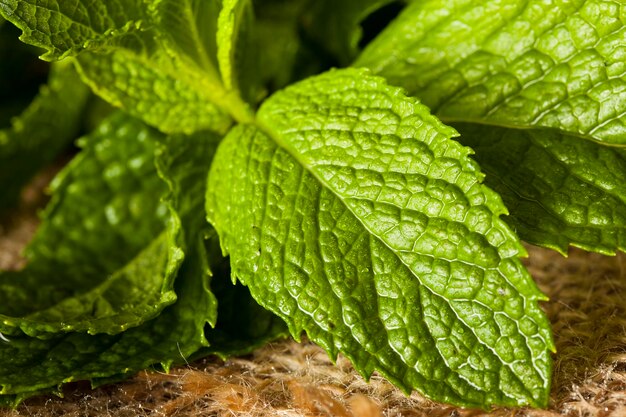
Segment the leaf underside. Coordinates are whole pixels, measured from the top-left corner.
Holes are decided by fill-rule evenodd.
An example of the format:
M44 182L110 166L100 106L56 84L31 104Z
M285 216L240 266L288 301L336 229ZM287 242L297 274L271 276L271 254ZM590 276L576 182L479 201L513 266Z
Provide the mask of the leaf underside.
M500 194L512 214L504 218L518 234L526 241L555 249L566 255L569 244L606 254L615 254L616 250L626 251L626 149L600 146L592 142L569 137L554 131L509 129L466 124L455 125L461 134L460 141L476 150L475 158L487 175L484 182Z

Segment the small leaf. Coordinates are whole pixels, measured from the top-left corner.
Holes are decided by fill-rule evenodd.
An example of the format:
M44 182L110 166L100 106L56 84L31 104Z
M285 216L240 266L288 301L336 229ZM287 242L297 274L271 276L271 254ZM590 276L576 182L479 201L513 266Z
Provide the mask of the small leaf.
M457 134L430 115L423 105L363 70L341 70L308 79L272 96L259 110L257 126L238 126L221 143L209 176L206 213L218 232L225 252L231 255L232 274L248 287L257 301L286 321L294 338L304 331L334 357L342 351L367 378L375 369L407 391L414 388L434 399L467 406L547 404L553 347L548 322L536 303L544 299L518 258L526 253L514 234L498 216L506 211L498 196L480 183L481 175L477 165L467 157L470 151L449 138Z
M623 47L626 34L626 17L622 1L579 0L549 4L541 0L524 0L468 2L459 0L447 2L430 0L413 2L361 55L355 65L367 67L388 79L390 83L406 88L410 94L418 97L445 121L477 122L505 126L557 128L566 133L608 143L626 145L626 76Z
M485 183L501 194L511 214L504 219L515 229L521 238L531 243L555 249L565 254L569 245L606 254L614 254L619 250L626 251L626 150L604 146L553 131L539 130L519 130L467 124L454 125L461 134L460 141L476 150L475 158L486 173Z
M42 88L28 108L18 117L14 118L10 128L0 130L0 187L2 191L0 198L0 210L15 203L23 186L44 166L51 161L72 142L81 124L81 117L89 92L87 87L76 80L77 75L71 63L65 62L52 65L48 84Z
M42 58L50 61L76 55L85 50L94 50L120 43L140 32L147 22L146 8L143 0L71 0L67 1L52 0L48 1L36 0L0 0L0 14L24 31L20 39L26 43L46 49L47 53Z

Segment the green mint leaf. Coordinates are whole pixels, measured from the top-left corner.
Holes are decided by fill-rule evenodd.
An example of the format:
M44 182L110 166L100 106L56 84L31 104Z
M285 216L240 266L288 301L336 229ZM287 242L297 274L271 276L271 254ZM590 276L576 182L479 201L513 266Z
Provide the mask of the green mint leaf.
M43 48L48 52L41 58L53 60L76 55L85 50L98 49L119 43L123 43L147 26L147 18L146 7L143 0L98 0L94 1L76 0L63 1L57 0L44 1L40 0L0 0L0 14L20 28L23 32L21 40L32 45Z
M498 196L482 184L479 168L468 156L470 151L449 138L457 134L429 114L425 106L363 70L349 69L327 73L307 80L278 93L265 102L258 113L258 126L237 126L222 141L210 172L207 199L207 216L219 233L224 252L230 254L233 275L248 287L257 301L286 321L294 338L304 331L334 357L342 351L366 378L376 369L405 390L416 389L434 399L469 406L496 404L545 406L548 399L552 343L547 320L536 303L544 298L517 257L525 253L519 241L499 216L506 211Z
M42 87L38 95L20 116L13 119L10 128L0 130L0 187L2 191L0 198L0 210L14 204L24 184L45 165L51 162L75 138L81 123L81 118L88 95L88 88L76 80L77 75L70 62L54 64L51 68L48 84Z
M414 2L367 48L357 61L355 65L369 67L393 84L402 86L418 97L445 121L477 122L503 126L540 127L556 128L566 133L614 144L626 144L626 80L623 52L626 19L621 1L579 0L549 5L539 0L498 2L492 1L468 3L464 1L441 2L432 0Z
M475 158L486 173L486 184L501 194L512 216L504 218L523 239L531 243L551 248L566 254L569 245L606 254L614 254L618 250L626 251L626 151L619 148L604 146L553 131L508 129L466 124L455 125L461 134L460 141L476 150Z
M339 2L331 0L318 0L312 3L306 14L305 21L305 27L315 41L321 45L341 63L347 65L360 53L358 45L363 33L360 24L367 16L384 6L393 2L393 0L344 0Z
M356 64L368 66L419 97L444 120L472 122L490 127L463 127L471 136L460 140L475 146L479 163L488 165L489 178L486 182L503 195L511 213L510 222L524 240L564 252L569 244L604 253L613 253L621 248L621 214L623 203L616 193L601 185L601 178L584 172L603 172L607 179L607 187L620 181L620 172L604 166L605 161L597 157L606 152L619 160L618 151L597 149L597 145L578 144L577 136L613 144L625 144L626 132L626 82L619 44L626 33L625 21L617 2L580 1L546 8L539 1L511 2L507 8L493 1L464 7L433 2L415 2L360 56ZM493 125L522 129L535 128L539 132L504 130ZM383 49L392 44L397 45L393 54L383 53ZM484 141L488 136L497 142L490 146ZM505 136L519 139L522 143L501 139ZM545 132L544 127L557 128L557 132ZM505 168L500 157L506 157L509 165ZM570 146L561 142L567 139L574 141ZM500 19L483 19L496 14ZM567 148L567 162L563 156Z
M90 136L82 140L84 151L65 168L53 183L54 194L37 234L26 251L28 264L24 271L0 274L0 318L2 331L9 332L15 327L30 335L72 331L116 333L155 317L165 306L174 302L173 280L181 260L181 250L174 241L179 228L173 227L165 231L168 212L161 199L165 192L165 185L157 175L154 165L155 143L161 136L138 121L118 113Z
M152 5L147 12L156 28L134 36L133 41L107 50L82 54L78 60L80 72L84 79L103 99L167 133L181 132L189 134L202 129L210 129L217 132L225 132L233 121L224 109L228 107L228 103L236 99L226 94L215 65L215 35L218 7L212 2L183 1L175 2L163 0ZM196 13L202 13L202 17L195 18Z
M213 266L219 267L221 260L206 252L203 241L206 237L215 247L217 238L214 232L200 214L203 210L207 175L220 138L212 132L199 132L193 135L169 135L158 147L156 155L156 166L160 176L168 184L170 191L168 198L169 207L173 215L172 222L182 227L182 234L179 238L183 247L190 247L196 257L201 258L202 274L194 278L203 281L203 302L196 306L199 316L203 317L206 323L215 326L217 319L217 300L209 287L210 283L208 278L213 275Z
M192 133L198 130L207 129L224 133L233 122L221 105L227 106L225 102L215 103L222 100L230 103L230 99L222 94L223 88L218 84L213 82L202 73L184 65L182 61L172 58L167 51L157 46L151 45L144 50L119 49L109 53L85 53L78 58L79 68L84 80L103 99L167 133ZM146 38L146 42L152 41Z
M231 285L228 260L222 257L216 233L208 224L202 214L205 201L206 180L212 158L220 138L210 133L201 132L191 136L174 135L169 137L160 146L157 153L157 167L162 178L167 181L171 189L170 202L182 223L186 241L193 243L201 255L204 266L204 273L194 278L205 282L203 301L194 305L197 317L203 317L211 327L204 332L209 344L204 343L202 349L194 354L191 359L214 354L224 357L248 353L267 342L286 335L286 327L283 321L257 304L244 287ZM205 246L198 240L206 236Z
M212 299L207 297L206 279L200 279L205 273L202 251L192 247L177 276L176 283L177 302L167 308L155 319L116 335L100 334L94 335L73 332L55 336L45 340L17 335L6 337L10 342L0 342L0 355L3 365L0 369L0 393L16 403L43 392L56 392L62 383L81 380L106 379L129 374L160 363L166 370L172 363L181 363L205 344L204 327L207 321L206 310L212 308Z
M44 57L50 59L79 54L80 73L95 92L114 105L167 133L190 133L206 129L224 133L231 124L231 116L238 121L252 119L250 111L236 90L231 90L224 85L214 64L217 60L216 37L219 2L204 2L195 0L142 2L137 0L88 2L79 0L41 5L37 2L17 2L5 0L0 5L3 14L23 30L22 40L50 51ZM251 82L254 77L246 77L246 82ZM226 74L232 82L234 74ZM232 20L233 25L238 26L240 22ZM60 33L70 37L70 43Z
M57 391L62 383L77 380L91 380L95 386L158 364L167 370L173 363L182 363L201 348L206 348L205 327L207 323L215 324L216 302L209 288L209 279L215 258L208 256L203 240L207 226L202 214L206 178L218 139L213 133L201 132L190 137L174 136L162 139L156 145L156 160L159 174L169 187L167 202L171 213L170 228L182 227L184 232L176 235L185 251L185 257L174 284L178 299L176 303L165 308L158 317L116 335L100 334L93 335L73 332L54 336L45 340L18 335L8 336L9 342L0 342L0 359L4 365L0 369L0 400L12 404L17 403L30 396L43 392ZM212 247L218 246L214 232L208 239ZM142 221L153 222L149 216L141 216ZM139 131L136 139L143 137Z

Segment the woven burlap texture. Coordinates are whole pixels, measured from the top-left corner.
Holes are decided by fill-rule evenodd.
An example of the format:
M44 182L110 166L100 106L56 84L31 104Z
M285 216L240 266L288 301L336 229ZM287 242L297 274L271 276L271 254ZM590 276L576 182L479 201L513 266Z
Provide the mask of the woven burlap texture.
M626 416L626 255L610 257L573 250L568 258L544 249L528 247L530 256L525 262L536 281L551 300L542 304L552 323L557 350L549 410L516 409L466 410L431 402L414 393L410 398L375 374L367 384L353 369L347 359L340 357L336 365L332 363L324 351L310 343L298 344L289 340L274 343L247 357L229 359L226 363L212 357L174 369L170 374L143 371L128 381L91 390L87 384L75 384L65 387L65 398L41 397L30 399L16 410L0 410L0 416L282 416L394 417L449 416L453 417L490 415L497 416ZM41 201L36 191L27 196L20 209L0 219L0 269L15 268L21 265L20 251L36 228L35 212Z

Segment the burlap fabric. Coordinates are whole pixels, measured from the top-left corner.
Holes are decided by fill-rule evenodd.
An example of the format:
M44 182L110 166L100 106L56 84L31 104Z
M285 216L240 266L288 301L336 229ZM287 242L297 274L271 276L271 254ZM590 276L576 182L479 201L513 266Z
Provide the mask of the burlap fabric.
M310 343L298 344L292 341L281 341L259 350L252 355L224 362L211 358L174 369L170 374L143 372L128 381L92 390L85 383L66 386L65 398L41 397L29 400L15 411L0 410L0 416L287 416L389 417L448 416L452 417L489 415L498 416L626 416L626 256L606 257L573 249L567 259L551 251L529 247L530 256L526 263L538 284L552 300L542 304L552 323L557 349L550 406L548 410L517 409L465 410L432 402L414 394L408 397L375 374L368 384L354 371L346 359L341 357L335 366L321 349ZM22 207L0 220L0 268L16 268L22 263L19 252L36 227L35 209L42 204L40 189L45 182L44 176L26 194Z

